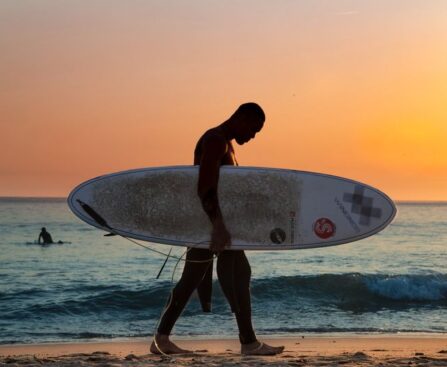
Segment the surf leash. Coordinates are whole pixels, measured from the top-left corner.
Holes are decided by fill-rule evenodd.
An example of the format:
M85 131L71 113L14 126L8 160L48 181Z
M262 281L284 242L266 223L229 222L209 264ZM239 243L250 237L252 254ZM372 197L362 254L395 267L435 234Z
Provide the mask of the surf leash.
M189 252L190 248L187 248L179 258L177 258L177 261L173 269L171 277L171 287L169 301L167 305L165 307L154 329L154 333L153 340L154 344L158 351L163 357L168 359L172 362L175 362L176 358L171 355L164 353L158 344L156 337L161 320L169 307L170 307L171 303L172 303L174 286L174 278L177 267L183 257Z
M215 258L214 254L211 259L203 260L191 260L183 259L183 256L180 257L176 256L170 256L170 253L166 253L152 248L148 246L142 244L131 238L125 236L121 234L107 223L108 222L89 205L78 199L76 200L85 212L98 224L102 227L106 228L110 232L104 236L113 236L117 235L125 239L138 246L142 247L146 249L164 256L179 260L180 261L198 263L202 263L211 261ZM187 247L196 247L201 244L207 243L209 242L203 241L203 242L187 244Z

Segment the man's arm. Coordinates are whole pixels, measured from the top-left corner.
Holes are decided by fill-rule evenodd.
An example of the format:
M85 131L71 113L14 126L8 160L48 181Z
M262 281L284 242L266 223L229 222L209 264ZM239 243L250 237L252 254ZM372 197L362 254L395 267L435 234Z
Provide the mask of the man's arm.
M217 192L219 179L220 163L228 148L226 140L222 137L218 135L211 135L204 137L202 144L202 156L199 169L198 190L198 194L201 200L202 206L209 218L213 226L210 249L217 252L221 251L226 247L231 246L231 237L225 226L219 204Z
M40 241L42 237L42 234L40 233L38 238L38 242L37 240L38 244L39 244L42 242Z

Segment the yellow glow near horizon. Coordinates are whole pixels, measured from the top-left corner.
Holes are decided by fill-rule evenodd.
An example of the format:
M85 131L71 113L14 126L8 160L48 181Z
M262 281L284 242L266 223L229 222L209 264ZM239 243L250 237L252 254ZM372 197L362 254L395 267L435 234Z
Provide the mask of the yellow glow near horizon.
M445 143L445 127L437 126L429 123L413 122L406 121L405 124L397 125L385 124L378 126L366 136L367 151L371 154L368 158L369 162L377 166L383 166L399 172L404 176L412 176L414 180L447 179L447 147Z

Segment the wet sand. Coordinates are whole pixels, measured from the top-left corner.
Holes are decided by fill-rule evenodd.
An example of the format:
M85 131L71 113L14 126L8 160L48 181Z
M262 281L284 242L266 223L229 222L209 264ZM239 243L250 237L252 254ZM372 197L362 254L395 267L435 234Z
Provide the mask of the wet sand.
M370 336L362 335L345 337L337 336L331 337L327 336L260 339L272 345L285 345L285 350L281 355L267 357L255 356L241 356L239 352L240 346L236 339L204 340L200 339L173 339L183 348L194 351L193 354L172 356L172 358L149 354L150 339L91 343L76 343L13 345L0 345L0 366L115 366L154 366L165 367L174 365L185 366L340 366L447 366L447 336Z

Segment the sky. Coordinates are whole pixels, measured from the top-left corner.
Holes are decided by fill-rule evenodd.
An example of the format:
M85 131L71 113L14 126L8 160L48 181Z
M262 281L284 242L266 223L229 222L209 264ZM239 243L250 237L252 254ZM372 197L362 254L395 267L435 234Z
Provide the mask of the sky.
M382 190L396 200L447 200L447 1L441 0L325 0L227 0L91 1L1 0L0 6L0 196L67 196L72 188L83 181L102 174L142 167L191 164L196 141L204 131L226 120L241 103L252 101L259 103L266 113L266 124L254 141L234 148L240 165L285 168L326 173L358 180Z

